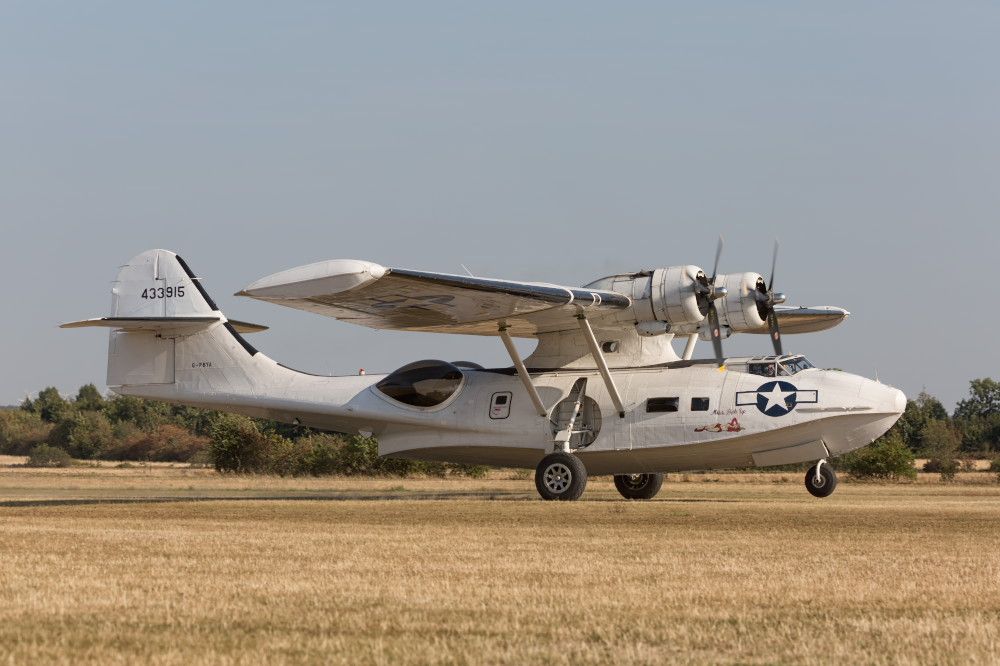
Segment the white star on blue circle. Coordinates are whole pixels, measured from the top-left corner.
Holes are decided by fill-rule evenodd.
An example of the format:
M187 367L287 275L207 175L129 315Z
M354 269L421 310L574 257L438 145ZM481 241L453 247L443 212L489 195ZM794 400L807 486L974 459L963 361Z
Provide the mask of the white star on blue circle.
M793 410L797 404L796 400L797 388L788 382L780 381L774 381L763 384L757 391L756 407L765 415L775 417L784 416Z

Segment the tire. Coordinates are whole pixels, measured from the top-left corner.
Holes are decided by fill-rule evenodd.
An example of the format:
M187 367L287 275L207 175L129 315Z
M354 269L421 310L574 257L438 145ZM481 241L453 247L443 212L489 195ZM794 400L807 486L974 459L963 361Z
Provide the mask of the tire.
M625 499L634 500L652 500L661 489L665 476L661 473L647 473L644 474L614 475L614 482L618 491Z
M827 497L833 493L837 486L837 477L833 468L827 464L823 464L820 468L820 474L822 481L817 485L815 475L815 467L811 466L806 472L805 481L806 488L811 495L818 498L823 498Z
M536 467L535 480L536 489L541 497L546 500L555 500L568 501L577 500L585 490L587 481L587 471L580 459L573 455L562 452L557 452L545 456Z

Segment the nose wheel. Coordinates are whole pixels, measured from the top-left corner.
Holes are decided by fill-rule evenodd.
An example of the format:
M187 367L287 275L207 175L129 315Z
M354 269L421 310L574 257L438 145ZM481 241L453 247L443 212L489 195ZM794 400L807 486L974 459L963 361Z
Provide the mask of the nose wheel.
M579 499L586 487L587 479L587 472L585 467L577 456L564 452L557 452L545 456L536 468L535 479L536 488L540 496L546 500L558 500L569 501Z
M833 468L824 460L820 460L816 465L808 469L805 476L805 486L809 493L815 497L820 498L827 497L833 493L837 485L837 477Z

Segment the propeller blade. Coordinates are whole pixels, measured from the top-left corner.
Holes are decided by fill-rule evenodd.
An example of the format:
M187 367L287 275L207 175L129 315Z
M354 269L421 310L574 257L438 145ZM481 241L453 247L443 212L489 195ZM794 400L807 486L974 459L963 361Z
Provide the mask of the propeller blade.
M708 322L714 351L717 363L720 368L724 367L724 361L722 345L720 320L714 302L709 304L708 317Z
M767 318L770 334L774 349L776 355L780 356L783 355L780 329L777 316L772 308Z
M770 279L768 285L767 291L770 292L774 289L773 288L775 274L777 255L778 255L779 243L777 239L776 239L774 244L772 260L772 267L770 275Z
M724 242L723 236L720 234L717 246L717 251L716 253L712 276L710 282L714 285L715 280L723 248Z

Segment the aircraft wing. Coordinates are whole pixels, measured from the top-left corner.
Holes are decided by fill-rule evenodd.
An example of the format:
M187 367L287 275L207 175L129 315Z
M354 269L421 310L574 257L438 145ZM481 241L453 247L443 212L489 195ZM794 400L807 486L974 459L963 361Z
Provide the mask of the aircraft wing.
M236 294L324 315L373 328L484 335L495 335L500 324L506 324L511 335L525 337L579 327L576 317L583 310L591 320L629 308L632 299L617 292L530 282L522 282L390 268L359 260L331 260L291 269L258 280Z

